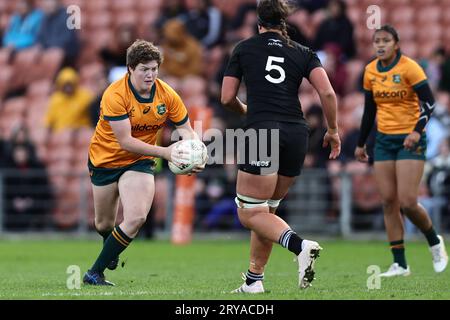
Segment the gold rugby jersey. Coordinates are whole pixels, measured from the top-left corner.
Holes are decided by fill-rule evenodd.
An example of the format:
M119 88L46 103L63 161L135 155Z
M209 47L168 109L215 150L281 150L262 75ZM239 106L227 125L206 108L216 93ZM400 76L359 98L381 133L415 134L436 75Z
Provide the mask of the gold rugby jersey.
M161 80L157 79L151 89L150 98L145 98L141 97L132 85L128 74L121 79L111 84L105 91L102 97L100 108L100 117L90 144L89 151L89 158L92 164L97 167L112 168L123 167L142 159L152 159L152 156L145 156L131 153L122 149L114 134L109 122L120 120L129 119L131 126L132 136L149 144L155 145L158 131L164 126L166 121L170 120L176 125L181 125L188 121L188 116L186 108L180 97L168 84Z
M403 55L399 52L390 66L383 67L379 59L375 59L366 66L364 74L363 86L365 90L373 93L374 100L377 106L377 121L378 131L387 134L408 134L413 131L419 118L420 112L419 101L414 89L426 83L427 78L422 68L412 59Z

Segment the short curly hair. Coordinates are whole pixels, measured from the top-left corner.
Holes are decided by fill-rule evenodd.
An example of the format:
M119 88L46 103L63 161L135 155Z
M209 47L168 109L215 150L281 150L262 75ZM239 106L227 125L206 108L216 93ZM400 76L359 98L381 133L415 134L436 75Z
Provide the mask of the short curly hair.
M162 54L158 48L150 42L141 39L137 39L127 50L126 57L126 64L128 68L134 70L139 63L147 63L151 61L157 61L159 67L163 60Z

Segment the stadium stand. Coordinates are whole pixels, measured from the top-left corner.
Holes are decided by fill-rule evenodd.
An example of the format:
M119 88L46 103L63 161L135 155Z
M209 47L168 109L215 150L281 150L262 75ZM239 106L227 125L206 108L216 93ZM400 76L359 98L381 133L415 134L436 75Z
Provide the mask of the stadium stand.
M58 132L50 132L45 129L43 120L54 85L55 76L65 64L63 50L54 48L42 50L33 47L13 54L6 47L0 50L0 138L8 141L13 130L19 125L24 125L28 128L38 156L46 166L57 199L54 214L56 225L62 228L74 228L78 225L81 198L92 199L86 167L88 144L94 128L86 127ZM346 76L345 85L339 98L340 128L343 140L360 114L364 99L361 90L361 80L363 69L372 56L371 38L373 32L367 29L365 21L367 15L366 10L369 5L381 6L382 23L391 23L396 27L400 35L402 51L419 61L429 59L438 47L444 47L448 58L450 51L450 2L446 0L347 0L347 15L354 28L353 40L356 45L356 56L342 61ZM155 25L166 1L160 0L62 0L64 6L75 5L81 9L82 28L76 31L82 45L74 66L80 75L81 85L92 92L94 96L100 94L97 81L99 73L109 72L108 67L102 58L101 51L113 42L118 29L125 25L136 26L137 36L160 44L161 36ZM221 69L230 50L238 40L237 36L246 35L253 30L244 23L237 31L231 29L230 23L240 7L246 4L254 4L254 0L212 0L212 5L220 11L226 21L224 42L210 48L202 47L202 71L200 75L174 76L163 78L179 91L187 106L204 106L213 109L216 117L221 117L219 98ZM313 41L319 27L328 16L324 8L312 12L299 8L289 19L309 40ZM14 10L14 1L0 0L0 35L4 31ZM301 85L300 98L305 112L311 105L321 103L306 81ZM92 218L92 205L89 201L85 203ZM450 113L447 97L447 105L443 105L444 112ZM449 92L439 91L441 95L448 97ZM226 126L232 120L225 118ZM330 173L336 165L330 164Z

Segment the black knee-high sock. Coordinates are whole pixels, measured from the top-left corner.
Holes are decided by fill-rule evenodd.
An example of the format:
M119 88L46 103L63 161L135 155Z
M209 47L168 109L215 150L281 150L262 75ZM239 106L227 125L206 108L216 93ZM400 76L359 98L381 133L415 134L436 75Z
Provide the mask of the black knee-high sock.
M282 233L278 242L281 245L285 248L292 252L296 255L299 255L302 249L302 245L303 239L298 236L295 232L290 229L287 229Z
M110 262L115 258L123 251L124 251L133 239L128 237L120 228L119 226L116 226L110 235L105 242L102 250L96 261L90 270L93 271L102 273Z
M393 255L394 261L394 262L400 264L398 265L406 269L407 268L407 264L405 255L404 240L402 239L403 240L394 241L390 242L391 251Z
M106 231L98 231L97 229L97 231L103 238L103 242L104 244L107 238L108 238L111 233L113 229Z
M425 231L423 231L424 236L425 236L430 247L440 243L440 239L437 236L437 234L433 227L433 225L429 230Z

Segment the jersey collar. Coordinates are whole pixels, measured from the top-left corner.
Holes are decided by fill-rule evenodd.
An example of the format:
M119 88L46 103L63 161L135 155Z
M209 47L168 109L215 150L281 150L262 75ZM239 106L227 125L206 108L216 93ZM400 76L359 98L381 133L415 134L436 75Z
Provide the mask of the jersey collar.
M397 55L393 62L389 65L385 67L382 65L380 60L378 60L377 65L377 71L380 72L387 72L391 70L399 61L401 57L401 54L400 49L397 53Z
M139 103L152 103L153 101L156 90L156 80L152 87L150 92L150 96L149 98L145 98L141 96L133 86L130 79L130 76L128 76L128 84L132 92L136 99Z

